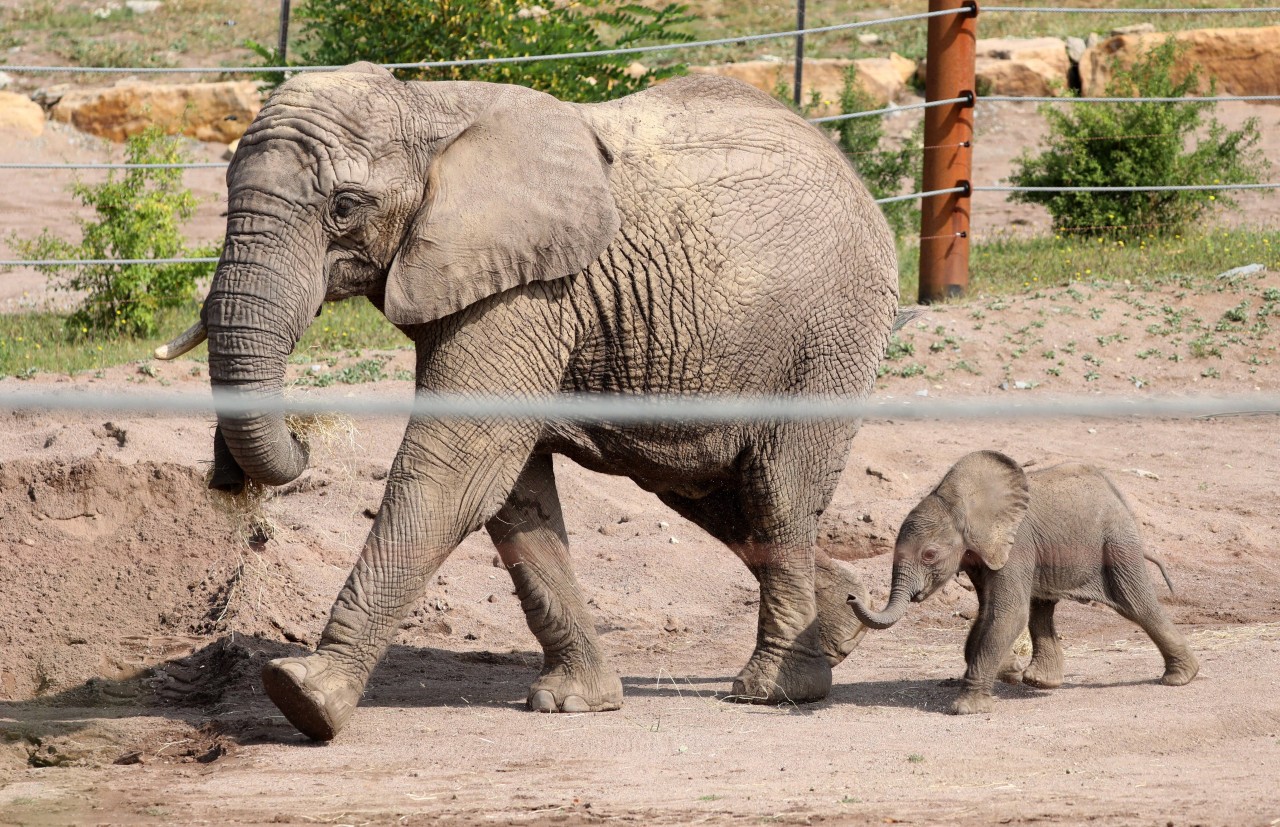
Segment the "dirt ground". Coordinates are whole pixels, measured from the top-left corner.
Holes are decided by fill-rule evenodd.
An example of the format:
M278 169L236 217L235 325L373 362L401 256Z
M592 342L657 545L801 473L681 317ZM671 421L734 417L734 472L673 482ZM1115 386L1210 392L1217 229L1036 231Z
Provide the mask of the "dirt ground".
M753 579L731 554L624 479L597 476L564 461L556 465L577 572L627 696L619 713L543 716L522 709L541 657L488 539L475 535L457 549L407 621L347 730L326 747L305 742L263 697L256 673L266 659L311 648L362 541L405 423L393 418L357 418L354 441L325 447L302 480L267 503L276 537L250 545L204 492L212 423L209 416L0 412L0 823L448 823L917 823L1280 824L1280 547L1280 447L1276 417L1248 415L1247 408L1197 420L867 421L824 522L821 543L858 572L880 602L887 591L892 540L902 517L956 459L973 449L995 448L1037 468L1076 458L1104 468L1135 509L1151 549L1165 559L1178 592L1161 600L1201 660L1201 674L1186 688L1160 686L1160 655L1139 629L1104 608L1065 604L1058 613L1067 659L1066 685L1051 692L1001 685L993 714L948 717L974 596L955 582L888 631L869 634L841 667L829 699L809 706L747 707L718 701L751 651L758 601ZM1262 272L1198 291L1177 287L1062 288L938 308L906 329L876 396L1026 400L1061 394L1277 393L1280 331L1246 327L1269 311L1280 273ZM143 374L135 363L93 375L0 380L0 389L203 390L202 363L185 360ZM26 230L66 219L69 203L50 173L32 173L22 188L0 188L5 227ZM53 127L39 148L0 143L0 160L107 158L98 143ZM46 303L42 278L18 272L0 279L0 304L11 311ZM974 219L1036 229L1044 218L1027 207L977 206ZM313 389L316 394L407 397L407 381ZM212 198L201 211L200 238L217 235L219 206ZM200 170L191 180L212 197L219 173ZM393 369L412 366L409 352L382 353ZM1248 322L1223 327L1227 312L1243 305ZM1023 139L1013 111L998 124Z

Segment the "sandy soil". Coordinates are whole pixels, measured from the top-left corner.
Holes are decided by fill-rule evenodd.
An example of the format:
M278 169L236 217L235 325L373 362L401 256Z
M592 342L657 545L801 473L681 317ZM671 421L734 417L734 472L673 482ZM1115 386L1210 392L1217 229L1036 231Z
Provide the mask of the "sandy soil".
M956 719L943 713L955 692L973 594L953 583L890 631L869 634L838 671L830 699L801 707L743 707L718 701L750 652L758 602L753 580L731 554L624 479L600 477L563 462L557 468L579 576L628 696L622 712L548 717L523 711L523 699L541 659L488 540L473 536L450 558L405 625L349 728L328 747L305 743L262 696L256 673L266 659L312 647L376 508L404 422L391 418L358 419L355 442L321 450L305 478L266 505L279 530L270 542L248 545L202 488L212 432L208 416L0 412L0 823L752 823L756 822L1280 824L1280 558L1276 544L1280 454L1275 417L1232 415L1196 420L866 422L827 516L821 542L884 598L897 524L958 456L991 447L1039 467L1074 457L1103 467L1135 508L1151 549L1165 558L1178 591L1162 600L1202 661L1200 677L1184 688L1161 687L1159 654L1139 630L1104 608L1065 605L1058 615L1067 655L1067 684L1051 692L1001 685L995 713ZM1063 289L939 308L907 329L876 394L887 397L983 395L1013 404L1055 393L1263 393L1280 389L1280 332L1258 326L1280 274L1269 271L1196 292L1180 288ZM0 380L0 390L44 386L82 390L200 389L200 362L185 360L146 375L130 364L93 376ZM0 213L24 230L62 219L69 203L44 172L0 192ZM0 143L2 160L108 157L98 144L53 127L38 149ZM0 281L10 311L44 303L43 281L18 273ZM316 394L407 397L408 382L317 389ZM210 199L197 232L216 236L219 207ZM1248 322L1223 326L1224 313L1243 304ZM1005 216L1034 224L1042 218L1023 207ZM408 352L391 352L391 369L410 366ZM192 179L212 197L217 174Z

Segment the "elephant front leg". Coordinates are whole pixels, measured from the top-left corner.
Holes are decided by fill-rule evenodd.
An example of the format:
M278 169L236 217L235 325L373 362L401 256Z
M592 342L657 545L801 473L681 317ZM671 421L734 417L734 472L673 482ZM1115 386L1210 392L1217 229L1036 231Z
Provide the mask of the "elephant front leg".
M1030 631L1033 649L1032 659L1023 673L1023 681L1028 685L1043 689L1053 689L1062 685L1064 677L1064 655L1054 627L1054 614L1057 601L1033 599L1030 608Z
M534 426L515 423L492 425L412 421L390 474L383 502L359 558L335 602L315 654L306 657L271 660L263 669L263 682L270 699L300 731L316 740L332 740L348 721L373 670L409 610L421 597L430 578L459 542L497 510L514 483L525 457L520 448L531 450L536 434ZM478 460L469 466L458 453L457 446L466 446Z
M981 585L979 614L966 642L966 657L967 667L960 694L953 703L950 711L954 714L973 714L993 711L994 705L993 686L1002 669L1011 658L1012 648L1018 636L1027 623L1029 612L1029 601L1007 596L1003 599L994 599L990 593L983 595Z
M372 671L389 644L393 632L424 591L425 584L453 548L447 544L428 544L405 534L413 523L400 517L389 487L388 498L381 508L360 557L337 598L316 652L309 656L273 660L264 666L262 677L267 694L291 723L311 739L325 741L334 738L353 714Z
M536 455L530 458L502 509L485 524L516 587L529 627L544 650L544 667L530 689L527 702L530 709L542 712L594 712L620 709L622 702L622 685L618 676L605 662L592 621L571 568L563 519L556 489L551 455Z

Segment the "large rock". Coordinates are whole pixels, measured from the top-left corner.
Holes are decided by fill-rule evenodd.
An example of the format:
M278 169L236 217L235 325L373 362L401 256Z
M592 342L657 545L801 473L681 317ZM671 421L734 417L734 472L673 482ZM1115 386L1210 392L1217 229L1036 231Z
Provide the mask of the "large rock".
M1255 28L1230 28L1191 30L1169 34L1129 34L1106 39L1086 51L1079 64L1082 92L1086 96L1102 96L1117 64L1126 67L1132 65L1138 55L1172 36L1186 48L1177 62L1178 70L1184 73L1194 66L1200 71L1200 92L1208 92L1210 78L1217 80L1217 91L1221 94L1246 95L1280 95L1280 26Z
M975 72L979 90L986 94L1014 96L1049 96L1059 94L1067 88L1071 62L1064 41L1050 37L1035 38L1002 38L980 39L975 43ZM921 63L921 78L927 71L927 64Z
M816 89L821 104L814 114L827 114L837 111L846 72L850 66L856 66L859 84L877 103L883 105L898 98L906 91L907 83L915 71L915 63L894 53L887 58L845 59L806 59L803 66L802 99L807 103ZM771 94L780 86L790 91L794 76L794 62L765 61L761 60L709 66L689 66L690 73L718 75L735 78Z
M42 135L45 125L44 112L40 106L22 94L0 91L0 134L25 138L34 138Z
M69 88L52 107L52 117L88 133L115 141L121 141L142 131L150 125L157 124L170 134L180 133L200 140L227 143L241 136L263 104L254 81L233 81L229 82L182 84L154 84L127 82L104 88Z
M1065 77L1070 65L1065 42L1054 37L1039 37L1037 38L1000 38L978 39L975 44L975 57L980 58L1021 61L1036 60L1044 62Z
M1056 96L1067 88L1067 77L1054 66L1040 59L1028 59L1006 60L985 57L976 59L975 72L979 91L984 94L1023 97Z

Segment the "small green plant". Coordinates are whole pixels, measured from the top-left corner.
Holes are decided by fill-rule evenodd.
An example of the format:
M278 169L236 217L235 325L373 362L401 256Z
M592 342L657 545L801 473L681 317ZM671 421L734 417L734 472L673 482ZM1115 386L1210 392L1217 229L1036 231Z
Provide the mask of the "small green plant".
M1045 104L1041 110L1048 122L1047 149L1037 155L1023 154L1009 180L1015 185L1032 187L1187 185L1257 182L1269 164L1257 148L1260 138L1258 119L1249 119L1239 130L1230 130L1206 113L1214 104L1190 99L1184 103L1124 103L1066 109ZM1031 192L1014 194L1015 200L1047 206L1058 232L1134 237L1175 233L1215 206L1235 206L1230 196L1207 190L1127 193ZM1193 67L1181 80L1174 80L1174 68L1182 47L1172 38L1142 54L1130 68L1117 68L1104 93L1114 97L1184 97L1200 88L1199 72Z
M688 42L693 36L678 28L695 20L684 5L669 3L658 10L634 3L607 5L601 0L576 0L570 3L534 2L527 0L405 0L401 2L354 3L349 0L308 0L296 13L301 28L294 51L301 64L341 65L359 60L392 63L426 62L594 51L652 43ZM402 79L487 81L525 85L571 101L604 101L646 88L653 82L684 73L684 63L636 70L629 54L584 59L407 70L397 74ZM250 41L246 44L269 65L280 65L276 51ZM278 73L260 76L271 87L283 81Z
M915 354L915 348L913 343L908 341L903 341L896 336L892 336L889 342L886 353L885 359L889 361L895 361Z
M212 248L187 248L180 227L193 216L197 201L191 191L183 186L179 169L132 169L127 170L119 179L112 171L104 184L74 183L69 190L86 206L93 208L96 217L80 221L83 239L75 244L52 234L46 227L36 239L11 238L11 243L22 256L34 259L100 260L109 259L156 259L212 256ZM96 334L140 336L155 335L158 311L183 305L194 297L196 279L211 272L213 265L180 263L159 265L145 264L41 265L35 268L50 275L55 289L87 293L66 321L66 330L73 339ZM180 163L189 160L180 140L152 127L126 141L127 162L141 164Z
M925 756L918 754L911 754L907 756L908 762L913 763L923 763L925 760Z

